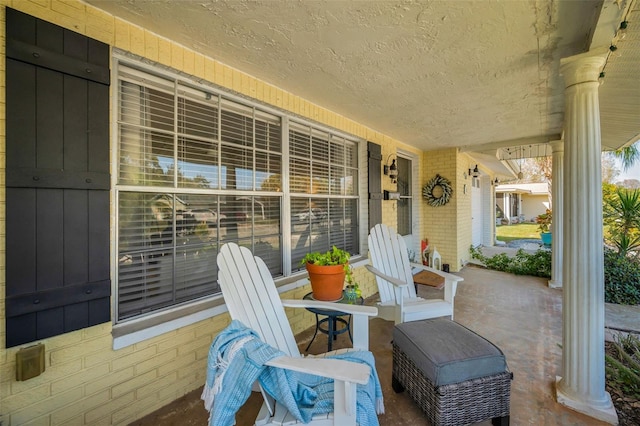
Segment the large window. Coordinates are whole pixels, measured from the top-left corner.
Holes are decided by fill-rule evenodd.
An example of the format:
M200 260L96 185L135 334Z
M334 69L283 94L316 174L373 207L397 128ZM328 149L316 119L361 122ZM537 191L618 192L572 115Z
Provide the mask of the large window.
M313 251L326 251L334 245L353 253L358 253L358 207L357 188L358 168L357 145L341 137L292 123L289 132L291 210L292 263L294 267L300 267L299 263L306 253Z
M116 191L117 213L117 320L122 321L218 293L216 257L221 245L231 240L248 247L265 261L274 276L286 276L299 270L299 261L308 251L327 250L332 244L358 254L358 141L307 124L295 122L288 117L173 76L152 73L121 63L118 67L117 129L118 145L118 165Z

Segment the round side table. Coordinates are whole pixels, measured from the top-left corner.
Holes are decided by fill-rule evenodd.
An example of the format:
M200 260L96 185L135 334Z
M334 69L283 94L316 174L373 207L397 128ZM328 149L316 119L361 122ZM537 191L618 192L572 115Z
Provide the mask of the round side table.
M336 339L338 335L347 332L352 343L353 341L350 328L351 324L351 315L345 312L327 309L317 308L305 308L316 315L316 326L313 337L305 350L306 353L317 335L318 331L328 335L328 351L332 351L332 342ZM342 304L355 304L362 305L365 300L361 297L353 299L347 298L343 290L343 298L333 303ZM302 298L305 300L313 300L312 293L308 293ZM349 318L340 318L345 316Z

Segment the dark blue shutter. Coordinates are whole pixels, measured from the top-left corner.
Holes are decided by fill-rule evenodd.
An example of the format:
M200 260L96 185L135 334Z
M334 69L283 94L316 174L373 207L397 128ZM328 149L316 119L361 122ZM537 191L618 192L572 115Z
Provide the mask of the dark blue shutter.
M381 146L369 141L367 144L368 156L368 176L369 210L369 229L370 229L377 224L382 223L382 200L383 196L382 192L381 171L382 156L381 151Z
M110 321L109 187L109 46L105 44L6 7L6 281L6 348Z

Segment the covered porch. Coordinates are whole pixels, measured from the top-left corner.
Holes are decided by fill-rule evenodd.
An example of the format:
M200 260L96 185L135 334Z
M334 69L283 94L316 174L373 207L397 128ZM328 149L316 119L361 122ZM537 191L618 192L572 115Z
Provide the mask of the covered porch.
M1 396L9 424L126 424L202 387L208 343L229 323L226 309L216 286L215 251L227 241L241 241L268 258L282 297L301 298L309 289L298 260L312 248L309 228L328 241L339 240L355 254L353 263L365 296L375 297L376 285L366 270L368 230L378 222L398 229L415 253L427 237L454 273L469 274L460 290L456 319L501 346L515 374L511 412L515 422L585 424L599 417L615 424L615 413L604 388L602 271L598 267L602 248L600 152L627 146L640 137L640 91L635 73L640 63L640 2L636 0L501 2L277 2L249 2L86 0L0 0L3 14L38 20L30 29L3 18L10 42L1 76L7 118L0 146L7 153L0 201L8 210L16 205L13 186L49 190L38 174L20 173L19 186L13 178L25 158L52 159L45 171L96 160L94 155L79 155L64 163L61 152L85 152L68 146L70 138L85 146L98 131L75 127L77 111L100 120L99 170L102 201L91 213L100 217L100 245L94 250L64 242L71 235L89 239L95 227L75 231L73 217L61 215L59 227L27 225L53 231L37 241L16 233L15 218L46 218L45 203L33 204L31 215L11 209L0 230L7 243L1 258L9 271L0 282ZM549 285L535 278L530 285L494 277L469 265L469 245L492 245L495 239L495 183L516 177L513 163L524 156L553 155L554 240L553 275ZM63 45L36 34L43 30L100 45L101 97L73 90L56 93L45 108L18 86L25 66L37 69L40 50L23 55L24 36L58 64ZM403 424L405 412L422 418L408 398L393 395L388 384L390 325L375 319L372 339L389 402L382 424ZM88 278L98 262L87 256L87 273L71 282L95 282L99 290L79 297L83 309L68 308L87 321L65 325L67 271L80 264L62 246L100 258L100 279ZM43 344L47 370L25 382L15 381L16 353L30 344ZM25 285L15 277L37 268L15 266L25 240L45 264ZM451 196L438 205L430 204L422 189L437 177L445 177ZM79 102L58 117L64 98L78 94L99 104L94 110ZM156 226L144 209L166 193L172 201L165 212L156 205ZM306 331L314 319L310 313L289 318L295 332ZM25 86L51 94L60 84L25 78ZM52 284L60 291L54 304L36 306ZM92 182L83 175L81 187ZM44 151L26 152L33 145Z
M500 347L506 356L509 368L514 374L511 391L511 424L582 425L605 424L556 403L554 385L556 376L561 372L562 316L562 290L549 288L543 278L513 275L468 265L458 273L464 280L459 286L455 309L456 321L484 336ZM391 334L394 323L375 318L370 324L370 347L376 358L376 365L383 388L386 412L379 416L380 424L389 426L425 424L426 420L418 405L405 393L397 394L391 389ZM178 400L130 425L135 426L166 426L178 424L189 426L206 424L208 416L200 399L201 389L197 389ZM259 394L254 393L239 413L237 425L252 424L262 400ZM630 310L626 314L618 312L607 316L607 327L623 328L635 325L638 330L637 311ZM326 336L313 341L309 353L320 353L326 351ZM302 352L312 335L311 328L297 335ZM339 336L337 346L343 347L351 345L345 336ZM419 294L428 298L430 291L421 286ZM366 302L372 304L375 297Z

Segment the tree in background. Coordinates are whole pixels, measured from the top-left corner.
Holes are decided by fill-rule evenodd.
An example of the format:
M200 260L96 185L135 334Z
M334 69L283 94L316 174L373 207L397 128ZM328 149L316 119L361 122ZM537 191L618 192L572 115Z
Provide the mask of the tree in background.
M553 161L551 156L547 157L525 158L522 162L522 171L524 178L519 180L520 183L538 183L547 182L549 185L549 191L551 191L551 181L553 177ZM618 156L623 154L614 154L618 151L610 151L602 154L602 182L609 183L614 183L620 174L619 170L616 163L616 158L620 158L624 168L626 163ZM619 150L619 151L630 152L634 150L639 153L635 145ZM636 158L634 161L640 160L640 153L637 158L628 152L625 156L629 162L631 158ZM629 167L633 165L633 161Z
M640 190L630 190L623 188L617 188L614 194L609 193L604 197L603 204L603 215L604 223L608 229L606 239L608 243L616 247L619 255L625 257L633 253L637 258L640 247Z
M626 179L619 183L620 187L621 186L628 189L640 189L640 180L636 179Z
M622 166L625 171L630 169L635 163L640 161L640 141L637 141L632 144L610 152L610 156L617 159L621 162Z
M523 173L523 178L516 181L518 183L540 183L547 182L551 177L551 171L552 157L539 157L537 158L527 158L520 160L520 166Z
M620 171L617 167L613 156L609 153L603 153L601 157L601 164L602 182L615 184L616 180L620 173Z

